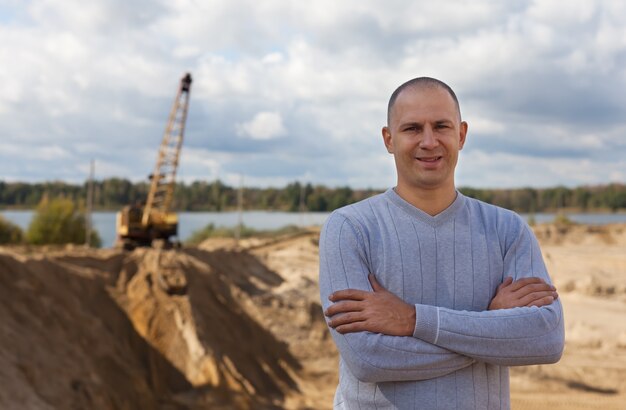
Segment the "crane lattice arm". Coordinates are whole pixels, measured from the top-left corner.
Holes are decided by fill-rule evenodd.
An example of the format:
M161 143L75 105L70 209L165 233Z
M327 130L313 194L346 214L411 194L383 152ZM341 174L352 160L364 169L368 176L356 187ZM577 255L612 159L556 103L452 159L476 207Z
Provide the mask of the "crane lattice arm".
M190 88L192 80L188 72L181 80L179 88L172 107L159 151L155 168L151 178L151 185L147 200L142 217L142 224L146 226L160 217L166 215L169 210L173 196L176 175L184 133L189 101Z

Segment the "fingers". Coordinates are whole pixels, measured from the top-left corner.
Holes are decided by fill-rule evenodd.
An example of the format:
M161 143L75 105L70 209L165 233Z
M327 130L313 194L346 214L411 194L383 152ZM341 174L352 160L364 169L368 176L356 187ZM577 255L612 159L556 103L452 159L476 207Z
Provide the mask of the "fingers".
M368 277L370 283L374 291L380 291L385 290L378 282L373 274L369 274Z
M554 287L546 283L541 283L537 284L529 284L521 288L514 292L515 296L520 299L527 295L538 292L551 292L555 290Z
M512 277L506 277L502 283L497 287L497 292L501 291L504 288L510 285L513 281Z
M336 331L342 334L357 332L365 331L368 330L366 324L366 322L355 322L343 325L342 325L335 328Z
M557 297L557 293L553 291L541 291L537 292L533 292L519 299L520 305L523 306L537 306L532 304L533 302L543 300L547 300L548 297L551 297L552 299L548 304L553 302Z
M536 300L527 305L528 307L533 306L540 307L548 305L554 302L554 297L552 296L546 296L546 297Z
M491 310L511 308L527 306L543 306L551 303L559 297L555 287L546 282L544 279L537 277L528 277L515 280L511 277L505 277L502 282L497 288L496 294L490 303L488 309Z
M333 304L324 311L325 316L331 317L335 315L340 313L353 312L358 312L362 310L362 304L358 301L344 300Z
M329 296L329 300L335 302L341 300L364 300L370 292L354 289L346 289L335 292ZM374 291L385 291L386 289L378 282L373 274L369 274L368 277L370 283Z
M333 328L336 328L340 326L344 326L352 323L361 322L365 321L367 319L359 312L352 312L334 316L328 323L328 325Z
M546 282L542 279L538 277L527 277L529 278L524 278L514 281L512 285L511 286L511 291L516 291L521 288L528 285L533 284L539 284L544 283Z
M335 302L341 300L364 300L369 292L355 289L346 289L342 290L332 293L329 297L329 301Z

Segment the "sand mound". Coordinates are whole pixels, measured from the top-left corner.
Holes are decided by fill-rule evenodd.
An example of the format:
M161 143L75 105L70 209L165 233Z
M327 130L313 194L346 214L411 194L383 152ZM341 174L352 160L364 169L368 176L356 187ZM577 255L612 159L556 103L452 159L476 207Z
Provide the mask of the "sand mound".
M108 295L106 288L109 271L77 267L64 261L40 257L24 257L8 254L0 254L0 339L2 347L0 353L0 408L52 409L95 408L152 409L167 401L151 383L155 381L185 381L174 369L136 333L124 312ZM92 254L93 262L102 261L105 267L117 264L122 257L111 255L100 256ZM155 375L146 364L150 359L161 364L163 371Z
M300 375L303 357L294 355L289 342L304 339L313 332L322 343L327 339L320 307L300 292L284 292L286 280L260 262L259 257L247 251L190 249L178 251L140 249L127 254L111 250L90 251L76 250L49 252L46 256L17 254L5 250L0 255L0 319L2 323L0 363L0 408L122 408L135 409L208 407L213 408L280 408L292 403L306 383ZM292 408L304 408L300 399Z

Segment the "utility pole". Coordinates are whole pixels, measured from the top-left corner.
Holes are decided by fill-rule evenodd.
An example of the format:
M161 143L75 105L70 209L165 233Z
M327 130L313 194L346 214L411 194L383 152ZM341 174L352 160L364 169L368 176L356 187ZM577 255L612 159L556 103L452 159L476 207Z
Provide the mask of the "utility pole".
M85 247L91 247L92 218L93 200L94 187L93 186L94 183L95 167L95 160L92 159L90 165L90 170L87 188L86 208L85 225L86 232L85 233Z
M239 188L237 194L237 202L238 218L238 222L236 227L235 234L236 246L239 247L239 241L241 237L241 232L243 224L243 218L242 214L243 210L243 189L244 179L243 174L240 177L240 181Z
M300 223L302 226L306 225L305 216L305 212L307 211L306 200L306 183L302 182L300 187L299 208L299 217Z
M305 183L302 183L300 188L299 207L299 212L302 213L306 211L305 195L306 193L305 191L306 187Z

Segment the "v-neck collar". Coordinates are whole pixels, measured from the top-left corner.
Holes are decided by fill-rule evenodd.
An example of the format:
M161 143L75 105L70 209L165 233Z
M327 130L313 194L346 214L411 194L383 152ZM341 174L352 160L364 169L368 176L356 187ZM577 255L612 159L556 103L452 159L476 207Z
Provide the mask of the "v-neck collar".
M466 198L458 191L455 199L446 209L434 216L432 216L411 204L397 194L394 188L389 188L384 194L385 197L404 211L411 216L433 227L441 225L455 216L458 210L464 206Z

